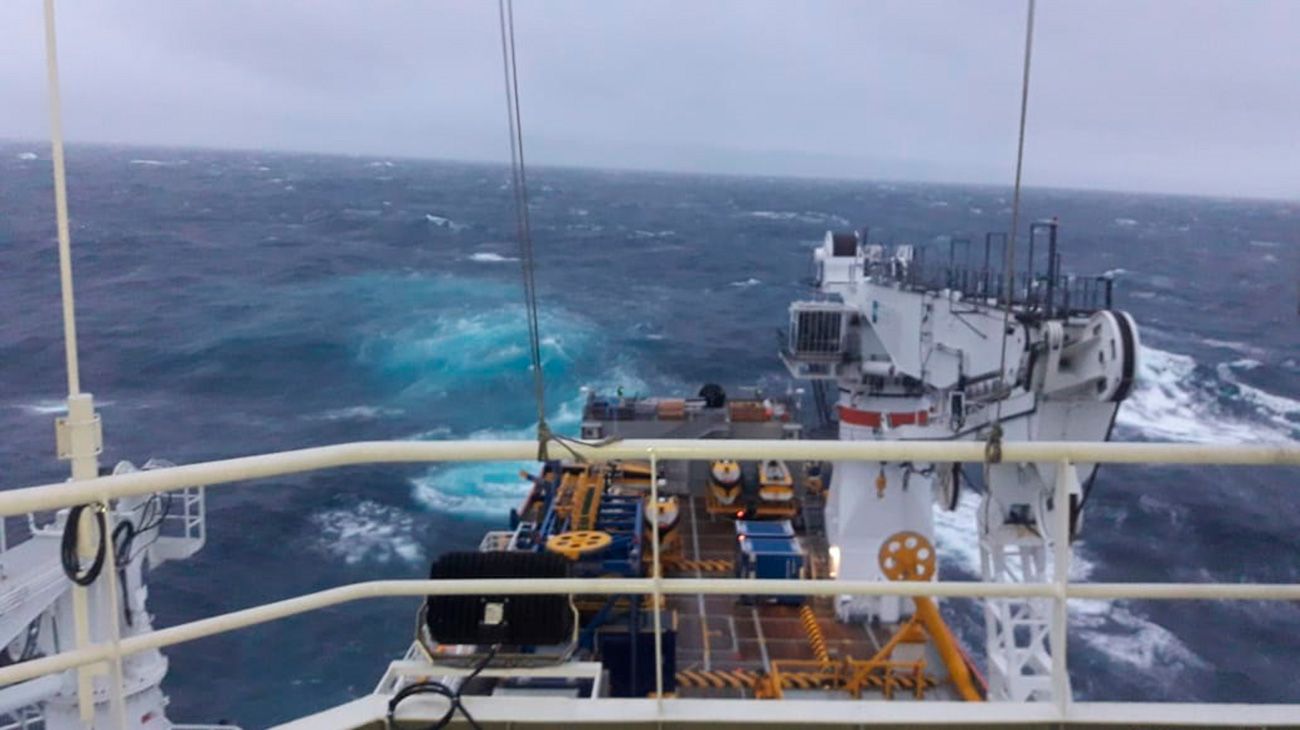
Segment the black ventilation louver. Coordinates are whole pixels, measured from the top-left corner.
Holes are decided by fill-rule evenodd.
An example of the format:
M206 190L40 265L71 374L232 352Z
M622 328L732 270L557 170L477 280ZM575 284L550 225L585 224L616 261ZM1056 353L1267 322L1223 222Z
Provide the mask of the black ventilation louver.
M856 255L858 243L858 236L854 233L832 233L832 255L836 257L852 257Z
M574 621L569 595L526 595L494 594L489 595L429 596L426 601L426 622L430 637L442 644L496 644L537 646L562 644L571 641ZM442 555L431 565L430 580L506 578L565 578L569 576L569 561L555 553L503 552L455 552Z

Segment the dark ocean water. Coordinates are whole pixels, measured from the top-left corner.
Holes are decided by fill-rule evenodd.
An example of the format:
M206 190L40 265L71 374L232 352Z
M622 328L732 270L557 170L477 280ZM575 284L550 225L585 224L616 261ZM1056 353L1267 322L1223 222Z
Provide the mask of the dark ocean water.
M106 462L155 456L186 462L351 440L527 435L532 407L506 170L479 165L261 153L75 147L68 151L83 385L98 397L105 425ZM787 386L774 346L790 301L805 294L811 252L826 228L869 224L882 241L926 243L941 235L1006 229L1010 215L1007 189L541 169L531 173L549 409L560 427L574 428L583 384L650 392L693 390L706 381ZM1027 217L1060 216L1067 272L1115 272L1118 305L1136 316L1145 346L1140 388L1121 413L1117 438L1256 442L1300 439L1300 319L1297 315L1300 203L1028 190ZM198 557L154 572L150 604L159 627L366 578L421 576L439 551L472 546L520 495L514 465L355 468L208 491L210 541ZM1300 581L1300 500L1295 470L1135 467L1102 469L1079 551L1079 575L1093 580ZM1300 605L1122 602L1073 603L1070 663L1077 698L1300 702ZM367 692L409 642L416 601L390 600L353 605L173 648L167 687L177 722L230 719L255 728ZM6 488L62 478L66 468L53 457L52 421L65 388L48 152L43 147L0 144L0 445ZM948 575L969 578L978 569L972 500L940 521ZM983 640L976 607L953 602L949 614L975 650Z

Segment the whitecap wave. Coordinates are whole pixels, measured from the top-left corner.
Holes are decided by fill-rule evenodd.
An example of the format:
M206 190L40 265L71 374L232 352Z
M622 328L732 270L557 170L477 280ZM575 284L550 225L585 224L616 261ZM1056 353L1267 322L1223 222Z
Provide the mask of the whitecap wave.
M373 367L383 374L405 382L405 396L458 394L470 388L483 388L488 380L499 385L512 378L522 377L529 371L530 359L527 349L527 325L522 306L470 307L480 301L473 290L460 291L460 285L449 285L431 295L441 298L461 297L462 311L444 309L414 318L403 328L371 335L362 345L358 356L362 364ZM564 378L573 369L575 360L570 353L583 353L593 333L586 321L560 310L544 310L541 314L541 330L550 334L542 340L542 356L548 377Z
M412 480L413 497L431 511L505 519L510 508L518 505L530 488L530 484L519 475L520 470L537 471L535 462L495 462L462 464L433 470Z
M468 228L468 225L456 222L449 218L433 214L425 214L424 219L433 226L447 229L453 232L459 232Z
M665 337L662 331L662 327L654 323L642 322L634 325L629 329L632 336L656 341L663 340Z
M532 485L520 476L519 471L537 472L538 463L534 461L516 462L466 463L435 467L411 480L413 497L424 506L433 511L504 519L510 509L517 507ZM585 394L579 393L573 398L560 404L548 417L548 424L556 433L577 437L586 400ZM644 380L617 367L592 386L597 392L621 388L629 394L647 392L648 388ZM467 435L469 440L536 440L536 431L532 425L513 429L483 429Z
M486 263L513 262L519 261L519 258L504 256L500 254L492 252L477 252L469 256L469 260L477 262Z
M936 550L942 563L955 566L968 575L977 576L981 575L981 564L977 517L981 496L966 488L962 493L956 510L951 511L935 509Z
M1103 273L1102 276L1108 278L1115 278L1130 273L1129 271L1123 268L1114 268Z
M1208 664L1188 647L1174 634L1164 627L1137 614L1123 602L1095 600L1072 600L1070 604L1070 628L1082 641L1103 654L1144 671L1159 670L1167 673L1171 667L1186 668L1205 668Z
M1250 371L1264 366L1261 361L1251 358L1242 358L1225 364L1226 367Z
M181 160L169 161L149 159L132 159L127 163L131 165L151 167L171 167L187 165L189 160Z
M1300 427L1300 402L1266 392L1238 381L1229 368L1200 369L1192 357L1144 346L1141 352L1137 388L1119 409L1118 422L1120 426L1154 439L1202 443L1221 442L1255 443L1261 441L1276 442L1291 441ZM1224 405L1247 405L1255 413L1253 418Z
M328 410L310 417L314 420L331 421L366 421L401 415L405 412L399 408L365 405L359 405Z
M743 280L730 282L730 286L737 287L750 287L758 285L762 283L759 279L753 277Z
M1280 248L1281 246L1280 242L1261 240L1252 240L1248 243L1252 246L1263 248Z
M1135 227L1140 223L1136 219L1120 217L1122 218L1115 218L1114 221L1115 225L1122 227Z
M750 217L768 220L783 221L840 226L845 226L849 224L848 220L838 215L811 211L798 212L794 211L779 211L759 210L747 212Z
M1262 348L1238 341L1230 340L1222 340L1214 338L1202 338L1198 341L1204 345L1211 347L1231 350L1252 357L1260 357L1266 355L1268 351Z
M1216 366L1216 373L1221 381L1233 387L1235 391L1232 395L1240 401L1251 405L1259 417L1269 423L1288 439L1297 437L1300 430L1300 401L1270 393L1242 382L1237 376L1236 370L1248 371L1262 366L1261 362L1247 358Z
M342 559L346 564L403 562L414 564L424 563L425 551L417 536L414 516L395 507L368 500L364 500L349 508L329 510L312 515L310 519L317 533L315 549L325 554Z
M29 161L38 159L38 154L31 152L21 152L16 155L16 158L20 160Z
M65 413L67 410L67 405L66 401L57 399L43 399L32 403L20 404L15 406L27 413L35 415L45 415Z
M57 398L47 398L25 403L14 404L12 407L31 415L50 415L67 413L67 405L66 400ZM94 406L98 409L107 407L114 404L112 400L97 401Z

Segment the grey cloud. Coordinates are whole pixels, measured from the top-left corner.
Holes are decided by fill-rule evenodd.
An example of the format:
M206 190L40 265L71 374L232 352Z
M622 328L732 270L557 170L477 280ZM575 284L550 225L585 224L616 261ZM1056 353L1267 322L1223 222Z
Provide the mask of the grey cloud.
M1008 183L1013 169L1024 11L1020 0L973 2L597 2L518 0L516 10L525 131L532 159L548 163L715 171ZM72 140L284 149L501 160L507 153L495 2L133 1L109 3L63 0L59 17L68 134ZM1039 5L1026 167L1027 184L1300 198L1300 45L1300 2L1146 2L1042 0ZM46 133L39 1L11 0L0 7L0 136L41 139Z

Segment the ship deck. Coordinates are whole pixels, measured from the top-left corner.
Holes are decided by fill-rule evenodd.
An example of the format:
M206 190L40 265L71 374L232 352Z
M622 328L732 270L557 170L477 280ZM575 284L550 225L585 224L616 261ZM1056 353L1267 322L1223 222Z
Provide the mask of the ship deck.
M756 677L771 675L773 662L818 662L815 643L821 643L832 661L847 659L865 660L874 657L900 628L898 624L843 623L835 617L832 598L810 598L804 604L811 612L816 629L808 625L802 606L737 600L734 596L700 595L671 596L666 603L675 619L677 696L683 697L716 698L754 698ZM734 521L725 515L711 514L704 493L705 465L681 462L668 465L661 493L677 495L681 514L678 526L679 561L665 560L665 577L715 577L732 575L736 538ZM809 578L825 578L829 572L829 558L822 526L822 503L816 496L804 493L801 479L796 480L805 528L797 533L807 555ZM784 696L851 699L848 692L820 687L808 672L782 670L788 678ZM893 651L893 659L903 661L927 660L927 675L942 673L924 643L902 643ZM956 699L955 694L945 681L926 688L920 697L927 699ZM889 693L894 700L918 699L918 695L904 678L902 686ZM880 699L883 689L879 687L862 692L862 699Z

